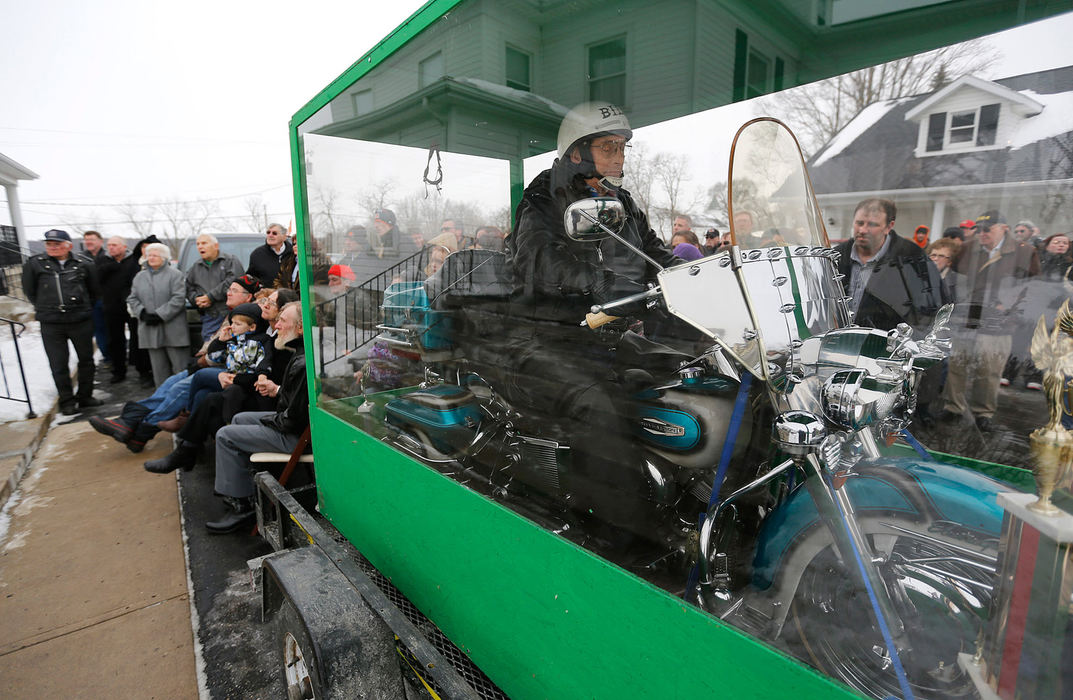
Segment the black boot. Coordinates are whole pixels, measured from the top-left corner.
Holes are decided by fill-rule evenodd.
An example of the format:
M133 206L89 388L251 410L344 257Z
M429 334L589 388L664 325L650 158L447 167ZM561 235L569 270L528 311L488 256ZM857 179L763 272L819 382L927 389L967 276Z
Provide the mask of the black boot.
M88 422L96 431L102 434L113 438L119 442L125 444L129 442L133 433L132 427L120 418L108 419L97 416L91 416Z
M216 521L206 523L206 527L212 534L223 534L230 533L253 524L256 517L256 513L253 505L252 498L236 498L224 496L224 501L229 507L228 514Z
M165 474L181 468L185 471L190 471L195 465L198 452L198 444L180 440L174 450L163 458L147 461L144 465L145 470L152 473Z

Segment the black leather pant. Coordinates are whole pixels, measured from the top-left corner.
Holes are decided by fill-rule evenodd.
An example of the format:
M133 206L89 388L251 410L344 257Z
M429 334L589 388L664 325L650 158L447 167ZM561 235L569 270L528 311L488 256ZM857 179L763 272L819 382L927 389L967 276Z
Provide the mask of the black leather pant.
M93 320L87 317L87 320L71 323L40 322L43 347L46 353L61 404L72 402L75 398L69 368L69 342L73 345L78 358L78 389L77 398L84 399L92 397L95 366L93 355Z

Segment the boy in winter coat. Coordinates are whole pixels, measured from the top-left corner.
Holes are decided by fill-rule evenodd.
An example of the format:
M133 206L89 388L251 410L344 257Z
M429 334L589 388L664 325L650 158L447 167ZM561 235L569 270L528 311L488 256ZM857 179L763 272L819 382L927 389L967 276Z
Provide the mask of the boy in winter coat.
M209 357L219 353L221 367L211 367L198 370L191 383L188 410L192 411L208 394L220 391L235 383L251 394L258 375L270 372L272 343L265 333L265 323L262 317L260 307L254 303L243 303L232 310L217 337L209 343L207 350Z

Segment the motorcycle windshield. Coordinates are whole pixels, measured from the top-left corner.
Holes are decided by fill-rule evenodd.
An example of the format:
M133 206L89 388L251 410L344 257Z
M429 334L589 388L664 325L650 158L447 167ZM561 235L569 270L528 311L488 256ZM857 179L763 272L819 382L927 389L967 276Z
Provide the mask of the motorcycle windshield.
M732 249L702 260L663 271L658 277L669 311L716 339L752 372L763 379L794 371L794 349L801 341L847 324L842 292L827 246L827 239L797 141L788 128L779 121L763 118L746 123L735 138L730 167L730 209L738 232Z
M806 169L802 153L794 134L782 123L772 118L760 118L746 123L738 131L731 150L728 201L732 241L744 250L777 246L829 246L828 238Z

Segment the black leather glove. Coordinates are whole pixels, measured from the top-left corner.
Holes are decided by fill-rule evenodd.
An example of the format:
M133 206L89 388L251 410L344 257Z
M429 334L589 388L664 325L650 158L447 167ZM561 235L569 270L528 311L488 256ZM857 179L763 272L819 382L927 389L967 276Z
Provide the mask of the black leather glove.
M163 324L163 320L157 313L146 310L143 310L138 318L147 325L152 326Z

